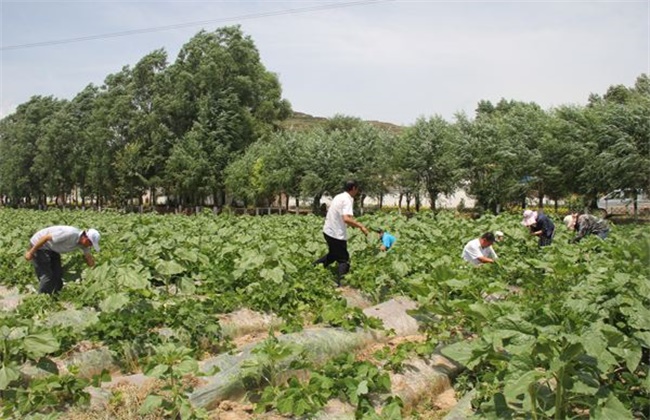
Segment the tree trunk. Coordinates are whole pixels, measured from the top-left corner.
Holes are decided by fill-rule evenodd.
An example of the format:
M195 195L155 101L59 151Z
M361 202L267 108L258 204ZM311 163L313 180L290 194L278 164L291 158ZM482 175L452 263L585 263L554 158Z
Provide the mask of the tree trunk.
M435 190L429 189L431 190L428 190L429 195L431 204L431 209L434 214L436 214L436 209L437 211L436 205L436 201L439 194L439 192Z
M314 196L312 207L312 212L315 214L319 214L320 206L320 199L322 195L319 194L319 195Z

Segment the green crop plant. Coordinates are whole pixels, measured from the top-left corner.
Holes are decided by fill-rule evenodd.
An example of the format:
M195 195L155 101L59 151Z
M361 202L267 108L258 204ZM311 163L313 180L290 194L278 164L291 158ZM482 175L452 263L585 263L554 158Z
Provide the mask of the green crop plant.
M155 352L149 359L144 368L145 374L163 381L162 387L157 391L147 396L140 409L139 414L144 415L152 413L159 413L165 418L178 419L193 419L208 418L205 410L195 408L189 403L188 393L192 391L194 386L190 378L198 374L198 362L191 356L191 350L185 347L175 345L171 343L167 343L155 348Z

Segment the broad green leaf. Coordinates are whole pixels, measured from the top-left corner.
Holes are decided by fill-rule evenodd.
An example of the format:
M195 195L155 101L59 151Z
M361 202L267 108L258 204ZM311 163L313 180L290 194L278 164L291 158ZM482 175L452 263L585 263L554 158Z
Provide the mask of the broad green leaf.
M297 400L295 405L294 412L297 416L301 416L306 413L309 409L309 405L305 399L301 398Z
M392 265L392 268L395 273L400 277L405 277L409 272L409 267L405 262L401 261L394 261Z
M50 331L42 331L34 334L29 334L24 340L23 345L24 343L25 352L34 359L37 359L48 354L55 352L59 349L59 342Z
M192 417L193 411L194 411L192 406L188 400L183 400L180 404L179 412L181 420L182 419L189 419L194 417ZM197 418L201 418L203 417L199 417Z
M567 346L562 352L560 356L561 360L566 361L571 361L580 355L584 354L584 349L581 343L572 343Z
M169 277L179 274L185 271L184 267L178 263L174 261L170 261L160 260L156 266L156 271L160 274L164 276Z
M499 419L500 418L511 418L512 414L512 410L508 406L505 396L501 393L496 393L493 398L493 402L495 411Z
M595 395L599 391L599 387L596 382L596 386L591 385L585 383L581 381L575 381L570 391L576 394L587 395Z
M491 318L491 313L490 309L487 305L478 303L474 304L469 305L469 309L474 313L481 316L483 319L488 320Z
M280 267L276 267L272 269L262 269L259 276L266 280L271 281L278 284L282 283L284 276L284 272Z
M467 366L470 361L474 359L473 351L479 347L475 344L466 342L458 342L447 346L441 349L441 353L445 356L462 365Z
M633 417L629 411L625 407L618 398L612 394L610 394L606 402L602 407L598 407L594 410L593 419L598 420L608 420L612 419L621 420L632 419Z
M402 420L401 408L400 404L396 401L394 401L383 407L381 414L381 418L385 420Z
M625 360L627 367L631 372L635 371L641 359L642 355L642 351L641 347L637 345L634 346L630 344L625 347L616 347L608 349L614 354L617 355Z
M241 258L236 261L235 268L245 271L251 269L255 269L263 265L265 261L265 256L258 253L258 252L252 250L248 250L243 252Z
M198 369L198 363L195 359L187 358L180 362L176 367L176 370L182 375L184 375L196 372Z
M520 376L514 380L510 380L505 383L504 394L507 400L512 401L517 399L521 395L528 393L529 387L545 376L543 372L540 372L536 370L531 370Z
M634 332L633 336L639 340L644 347L649 348L650 348L650 332L648 331L637 331L635 332Z
M164 400L162 396L152 394L147 396L145 400L139 410L139 414L144 415L148 414L161 407Z
M182 260L194 263L198 261L198 257L196 251L185 248L179 248L175 250L174 255L178 258Z
M119 267L115 275L115 279L120 287L127 289L145 289L149 287L149 279L141 272L129 267ZM110 281L107 278L106 281Z
M152 369L145 372L146 375L151 377L158 378L162 378L168 372L169 368L169 366L162 364L158 364L160 365L157 365Z
M611 354L607 348L608 347L608 343L600 332L590 331L583 335L582 341L585 351L588 355L593 357L597 360L598 366L601 371L606 371L611 367L617 364L616 358Z
M356 395L360 396L368 393L368 384L367 380L364 380L359 383L359 384L356 391Z
M129 302L128 296L124 293L116 293L106 298L101 302L99 306L102 311L108 313L117 311Z
M450 288L458 290L467 287L470 283L469 281L452 279L452 280L445 281L443 284L444 284L450 287Z
M280 400L277 404L277 408L281 413L285 414L289 414L293 412L293 402L291 398L285 398Z
M181 291L186 294L192 294L196 291L196 287L193 281L187 277L183 277L180 282L179 285Z
M4 390L8 387L11 382L20 378L20 373L17 366L11 365L5 365L0 368L0 390Z
M622 313L628 316L628 322L631 327L642 330L647 330L650 326L650 310L644 307L641 301L636 301L634 307L625 307L620 309Z

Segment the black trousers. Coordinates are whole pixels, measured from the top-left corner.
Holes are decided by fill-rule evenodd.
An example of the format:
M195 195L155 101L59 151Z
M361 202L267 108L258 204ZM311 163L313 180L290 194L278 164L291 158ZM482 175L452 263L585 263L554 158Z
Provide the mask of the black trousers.
M555 230L553 230L550 236L545 236L542 232L542 234L539 238L539 240L538 245L541 247L551 245L555 232Z
M322 264L326 267L336 261L338 264L338 281L339 285L342 277L349 272L350 266L350 257L347 248L347 241L333 238L325 234L323 234L328 246L328 253L316 261L315 264Z
M39 280L39 293L51 294L60 291L63 286L62 275L61 256L59 253L52 251L43 249L39 249L34 254L32 261L35 268L36 274Z

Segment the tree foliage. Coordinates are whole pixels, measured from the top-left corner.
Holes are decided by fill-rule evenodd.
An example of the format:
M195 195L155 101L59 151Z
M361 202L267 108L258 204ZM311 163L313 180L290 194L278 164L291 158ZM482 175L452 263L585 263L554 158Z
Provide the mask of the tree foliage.
M562 105L546 111L536 104L504 99L494 104L486 99L478 102L474 118L459 113L452 122L438 116L422 117L399 133L342 113L309 130L283 131L279 123L292 113L290 103L283 98L278 76L265 68L253 40L237 26L199 32L183 46L172 63L164 50L157 50L106 78L101 86L88 85L71 100L35 96L0 121L0 198L5 205L43 205L47 202L107 205L143 204L144 196L153 204L160 193L175 203L190 206L211 202L219 206L232 202L266 206L283 197L283 205L289 206L288 197L310 201L317 210L322 196L338 194L345 179L356 178L362 186L360 206L366 197L381 198L390 191L413 197L428 196L435 212L435 200L463 185L483 209L495 212L510 204L526 205L531 199L560 199L573 195L585 196L585 204L594 204L598 196L615 188L650 189L650 80L647 74L640 75L633 86L615 85L589 96L585 105Z

